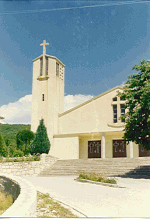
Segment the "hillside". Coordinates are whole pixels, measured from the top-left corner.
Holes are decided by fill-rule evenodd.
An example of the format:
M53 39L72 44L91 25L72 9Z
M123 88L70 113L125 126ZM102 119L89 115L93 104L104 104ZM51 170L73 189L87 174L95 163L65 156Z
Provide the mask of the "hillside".
M6 138L6 136L12 139L16 139L16 135L19 131L26 130L24 129L30 130L31 126L32 125L17 124L1 124L0 127L0 133L4 136L2 137Z

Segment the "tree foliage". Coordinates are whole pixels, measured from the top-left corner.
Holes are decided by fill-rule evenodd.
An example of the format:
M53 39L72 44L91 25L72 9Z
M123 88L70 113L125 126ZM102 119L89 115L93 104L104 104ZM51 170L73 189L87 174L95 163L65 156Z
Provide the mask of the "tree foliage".
M0 156L6 157L8 154L7 146L6 145L3 137L1 133L0 134Z
M19 149L25 153L23 154L28 154L29 152L29 147L30 143L34 138L34 133L32 131L28 130L21 130L23 131L19 131L16 136L17 148L18 149Z
M13 144L16 148L17 147L16 140L16 136L18 132L27 129L25 130L30 130L31 125L17 124L3 124L1 125L0 126L0 132L3 136L7 147L9 147L11 144L12 146L12 141L13 143Z
M47 135L47 131L45 126L44 124L44 120L42 120L44 119L40 120L40 123L37 129L34 140L32 142L29 149L31 154L32 154L36 153L34 154L40 153L40 154L44 153L48 153L50 149L50 143L49 139Z
M125 84L123 88L123 93L119 93L120 97L126 100L125 109L127 109L125 114L123 118L125 118L126 125L124 131L125 131L124 138L125 142L129 143L129 141L133 141L138 144L139 144L143 145L148 151L150 148L149 140L150 134L150 62L143 60L139 64L141 65L136 65L131 69L138 71L138 73L128 76L128 80Z

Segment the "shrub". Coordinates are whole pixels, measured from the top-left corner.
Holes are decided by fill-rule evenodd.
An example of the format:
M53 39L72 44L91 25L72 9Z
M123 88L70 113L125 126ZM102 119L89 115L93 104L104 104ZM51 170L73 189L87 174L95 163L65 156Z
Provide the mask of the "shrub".
M26 157L26 161L34 161L34 157L30 156L32 157Z
M85 179L95 181L107 183L116 184L116 182L115 178L106 178L100 174L92 173L87 173L85 174L84 172L80 172L79 175L79 177L77 178L81 179Z
M24 155L23 151L19 150L15 150L13 154L13 157L23 157Z
M0 134L0 155L4 157L7 157L8 154L8 150L3 137L1 133Z
M34 154L34 161L39 161L40 159L40 154L38 152L35 156Z
M21 159L20 158L16 158L12 161L15 162L21 162Z
M4 162L2 155L1 157L0 155L0 162Z
M44 120L42 120L44 119L40 120L40 123L37 129L34 140L32 142L30 145L29 149L31 154L32 154L36 153L34 154L40 153L38 154L47 153L47 155L50 149L50 144L47 134L46 128L44 124Z
M26 161L25 157L22 157L21 161Z
M5 162L12 162L12 160L8 157L6 157Z

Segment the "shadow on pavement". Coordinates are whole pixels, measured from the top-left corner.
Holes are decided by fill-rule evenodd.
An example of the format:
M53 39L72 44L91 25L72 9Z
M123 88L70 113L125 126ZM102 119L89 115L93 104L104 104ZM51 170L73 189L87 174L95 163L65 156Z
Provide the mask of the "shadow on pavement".
M142 178L146 179L150 179L150 165L143 165L145 166L140 166L130 171L125 174L114 175L117 177L128 178L133 178L138 179Z

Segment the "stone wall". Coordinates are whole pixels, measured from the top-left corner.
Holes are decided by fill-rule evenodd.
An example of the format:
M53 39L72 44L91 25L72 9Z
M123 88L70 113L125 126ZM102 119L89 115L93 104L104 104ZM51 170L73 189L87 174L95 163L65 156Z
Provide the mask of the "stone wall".
M37 192L34 186L28 181L20 177L13 176L5 174L0 174L0 189L8 193L13 195L15 200L12 206L11 206L2 214L2 218L3 216L6 217L35 217L36 215L36 206L37 196Z
M8 162L0 163L0 173L3 174L10 174L16 176L37 176L43 169L48 167L50 166L57 161L57 158L51 156L46 154L42 154L41 157L40 161L36 161L12 162Z

